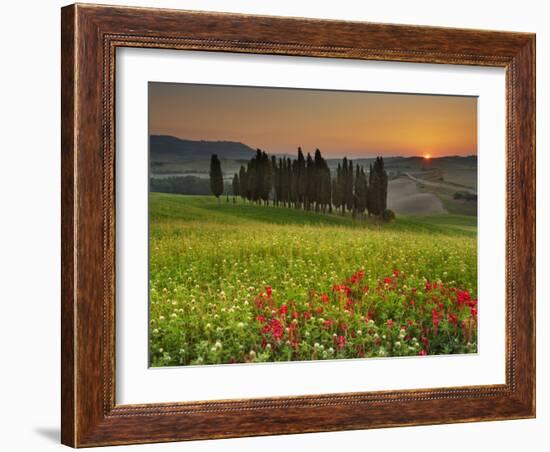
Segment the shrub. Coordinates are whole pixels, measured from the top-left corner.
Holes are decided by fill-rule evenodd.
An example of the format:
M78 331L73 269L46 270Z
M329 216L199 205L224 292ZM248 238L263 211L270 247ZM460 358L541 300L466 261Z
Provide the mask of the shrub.
M395 212L390 209L385 209L382 214L382 219L384 222L388 222L388 223L394 220L395 220Z
M477 195L466 191L462 191L464 192L455 192L453 196L455 200L463 199L467 201L477 201Z

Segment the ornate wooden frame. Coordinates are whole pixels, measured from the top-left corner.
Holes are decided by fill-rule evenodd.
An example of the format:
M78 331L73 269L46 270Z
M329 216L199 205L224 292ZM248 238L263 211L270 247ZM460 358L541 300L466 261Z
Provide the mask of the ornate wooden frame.
M62 409L62 443L75 447L354 429L535 417L535 34L224 14L75 4L62 8ZM140 47L306 56L505 67L506 73L507 136L506 151L506 344L506 383L502 385L337 394L310 396L121 406L115 404L115 371L114 346L115 310L114 99L116 47Z

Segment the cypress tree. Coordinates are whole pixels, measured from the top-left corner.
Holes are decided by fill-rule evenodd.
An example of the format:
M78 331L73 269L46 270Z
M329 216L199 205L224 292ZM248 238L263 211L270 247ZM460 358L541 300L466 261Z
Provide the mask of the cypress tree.
M336 171L336 176L332 184L332 199L336 209L343 207L343 203L342 180L342 167L339 162Z
M346 187L345 198L345 203L348 210L354 210L354 177L353 164L351 160L348 163L348 168L346 172L346 177L347 179L345 187Z
M297 207L305 206L305 199L307 191L306 165L305 159L301 147L298 147L298 152L297 163L294 176L296 178L297 188Z
M257 171L258 176L256 181L257 201L261 204L264 197L265 172L265 165L263 161L263 152L258 149L259 153L257 160L257 165L258 173Z
M256 159L252 158L247 167L248 181L247 193L249 201L254 202L255 200L255 191L257 174L256 167Z
M342 213L345 214L347 203L346 204L347 197L349 180L348 173L349 170L347 157L344 157L342 163L341 181L342 197Z
M219 198L223 191L223 175L221 169L221 163L216 154L211 155L210 170L210 174L209 172L210 180L210 187L213 194L217 199L219 204L220 200Z
M316 148L314 160L314 188L312 197L315 202L315 207L316 211L323 210L321 211L326 212L327 206L331 212L332 210L332 184L330 170L326 161L323 157L320 150Z
M279 184L279 174L280 172L277 164L277 160L275 156L272 156L271 159L272 178L271 191L271 195L273 200L273 204L278 206L279 201L280 191L278 190Z
M246 169L242 164L239 171L239 194L244 201L247 197L247 187L248 189L247 174Z
M324 164L321 170L320 179L320 189L319 187L320 202L323 213L325 213L328 207L329 212L332 212L332 196L331 177L330 170L327 165L325 160Z
M292 197L292 192L293 188L292 186L293 182L292 177L292 164L290 158L286 158L284 182L283 188L284 186L285 199L287 207L291 207Z
M287 190L286 181L286 158L279 158L278 169L278 194L279 200L284 207L286 204L286 188Z
M240 195L240 190L239 175L236 173L235 173L233 178L232 185L233 199L233 203L235 203L235 197Z
M316 183L315 164L309 152L306 159L306 170L305 174L306 184L306 188L304 200L304 210L310 210L313 203L315 199L315 181Z
M387 204L387 193L388 177L384 167L384 163L382 157L377 157L370 169L368 196L368 203L367 207L370 214L377 215L381 215L386 208Z
M374 214L375 209L377 184L375 181L376 177L374 173L372 163L369 166L368 190L367 199L367 207L368 215Z
M296 209L300 207L300 188L299 175L300 173L299 168L299 164L300 166L299 160L293 160L291 166L290 175L291 173L291 194L290 199Z
M325 162L323 158L319 149L317 148L314 155L314 172L313 176L314 178L312 192L312 199L315 203L315 210L319 211L323 204L323 195L322 190L324 174L324 170Z
M266 152L262 152L261 161L263 172L263 176L261 192L261 198L267 206L269 202L269 196L271 191L272 183L272 170L270 161Z
M356 209L359 214L363 215L365 211L367 203L367 181L366 176L362 167L357 166L356 178L355 183L355 195Z

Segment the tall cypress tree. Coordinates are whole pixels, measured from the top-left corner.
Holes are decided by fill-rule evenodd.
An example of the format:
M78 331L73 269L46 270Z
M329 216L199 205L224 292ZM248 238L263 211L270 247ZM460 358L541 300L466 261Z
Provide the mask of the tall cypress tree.
M257 177L256 172L256 161L255 157L248 162L247 167L247 199L252 202L256 200L255 196L256 178Z
M311 190L311 201L315 203L315 210L319 211L323 204L322 188L323 182L325 161L324 160L319 149L317 148L314 154L314 161L313 180Z
M294 177L296 178L297 188L297 207L305 206L305 199L307 192L306 164L306 163L301 147L298 147L298 153L296 169Z
M284 186L285 198L287 207L290 207L292 202L293 196L293 191L296 187L293 187L292 166L291 158L286 158L285 173Z
M355 184L355 204L357 212L361 215L363 215L365 211L367 203L367 181L366 176L362 167L357 166Z
M329 212L332 212L332 196L331 177L330 170L327 165L325 160L323 166L321 169L319 194L320 196L320 202L323 213L325 213L328 207Z
M387 195L388 177L384 167L384 163L382 157L377 157L370 169L368 197L368 203L367 207L370 214L377 215L381 215L386 208L387 204Z
M376 181L375 183L376 176L374 172L372 162L369 166L368 190L367 199L367 207L368 215L375 214L376 206L376 192L378 185Z
M344 157L342 163L341 181L342 195L342 212L344 215L346 210L347 204L346 202L347 198L349 180L348 173L349 170L347 157Z
M219 198L223 191L223 175L221 169L221 163L216 154L211 155L210 170L210 174L209 172L210 180L210 187L213 194L217 199L219 204L220 200Z
M273 155L271 158L272 180L271 187L271 194L273 201L273 205L278 205L279 201L280 192L278 191L279 183L279 168L277 162L277 158Z
M347 179L346 184L345 201L347 209L351 211L354 209L354 177L353 162L350 160L348 163L348 168L346 172L346 177Z
M322 210L324 213L328 209L332 212L332 184L330 170L326 161L323 157L320 150L316 148L314 159L314 189L312 194L312 198L315 203L315 207L316 211Z
M247 176L246 169L242 164L239 171L239 193L242 199L246 199L247 195L248 181Z
M235 203L235 197L240 195L240 190L239 175L236 173L235 172L232 182L232 187L233 199L233 203Z
M262 152L261 161L263 172L263 177L261 194L261 198L267 206L269 202L269 196L271 191L272 183L272 170L270 161L266 152Z
M336 171L336 176L332 184L332 199L336 210L343 206L343 201L342 178L342 167L339 162Z
M306 169L305 173L306 185L306 189L304 199L304 210L310 210L315 199L315 181L316 183L315 164L309 152L306 159Z

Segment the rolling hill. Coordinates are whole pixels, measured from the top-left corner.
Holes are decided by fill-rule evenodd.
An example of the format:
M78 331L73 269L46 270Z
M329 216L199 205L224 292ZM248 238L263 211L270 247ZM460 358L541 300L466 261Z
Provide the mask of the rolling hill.
M225 141L204 141L186 140L166 135L150 135L150 156L152 162L161 162L172 163L191 160L202 159L209 159L212 154L217 154L219 158L224 159L241 160L248 160L254 155L255 150L248 146L239 142Z

